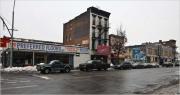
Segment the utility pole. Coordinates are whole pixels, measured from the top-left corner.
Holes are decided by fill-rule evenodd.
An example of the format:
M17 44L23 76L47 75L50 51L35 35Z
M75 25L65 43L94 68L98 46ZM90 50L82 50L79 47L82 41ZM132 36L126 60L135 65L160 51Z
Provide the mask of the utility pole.
M14 25L14 16L15 2L17 0L14 0L13 8L12 17L12 27L11 40L11 46L10 44L11 48L10 61L10 67L12 67L13 61L13 39Z

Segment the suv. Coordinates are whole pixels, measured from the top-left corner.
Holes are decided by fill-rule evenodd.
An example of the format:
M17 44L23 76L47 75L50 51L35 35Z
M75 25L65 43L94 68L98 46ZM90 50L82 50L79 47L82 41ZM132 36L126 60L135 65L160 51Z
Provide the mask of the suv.
M90 60L85 63L79 64L79 69L82 71L89 71L93 69L102 70L100 69L108 70L106 69L110 68L110 64L104 63L103 61L99 60Z
M45 74L52 72L70 72L71 70L71 68L69 64L65 64L61 62L58 60L51 60L53 61L49 61L51 62L47 64L43 63L37 64L36 68L38 72L39 71L42 73L47 73Z

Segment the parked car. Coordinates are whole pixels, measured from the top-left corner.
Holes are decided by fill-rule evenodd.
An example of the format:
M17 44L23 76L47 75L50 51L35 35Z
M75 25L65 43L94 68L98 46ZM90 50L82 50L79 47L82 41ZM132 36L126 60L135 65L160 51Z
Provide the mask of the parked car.
M69 64L66 64L58 60L53 60L48 63L49 64L43 63L37 64L36 68L38 72L39 71L42 73L47 73L45 74L52 72L67 72L67 73L71 71L71 68Z
M180 66L180 60L177 60L174 62L175 66Z
M130 62L124 62L120 64L118 64L113 66L114 69L132 69L132 63Z
M173 63L169 62L165 62L161 65L164 67L173 67Z
M144 63L144 68L153 68L153 64L151 63Z
M79 64L79 69L82 71L90 71L94 69L101 70L103 69L106 70L109 68L110 68L110 64L104 62L100 60L90 60L85 63Z
M157 63L151 63L154 69L155 68L159 68L161 66Z
M135 69L140 69L144 68L144 63L140 62L136 62L132 64L132 68Z
M175 63L175 66L180 66L180 63Z
M180 66L180 63L176 62L178 63L175 63L175 66Z

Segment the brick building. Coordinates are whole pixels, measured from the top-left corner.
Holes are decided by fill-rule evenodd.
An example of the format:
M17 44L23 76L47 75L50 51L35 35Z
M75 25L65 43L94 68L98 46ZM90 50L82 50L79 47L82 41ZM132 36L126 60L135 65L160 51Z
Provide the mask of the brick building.
M64 24L63 29L63 44L66 45L78 45L88 47L90 50L91 59L97 59L102 58L106 60L104 61L107 61L109 49L108 45L109 41L108 42L109 26L109 19L110 13L100 9L93 7L89 7L86 11L73 19Z
M125 52L127 52L125 50L125 46L124 46L127 41L127 40L126 36L122 36L111 34L109 36L109 45L111 48L111 62L116 61L114 62L124 61L127 56Z

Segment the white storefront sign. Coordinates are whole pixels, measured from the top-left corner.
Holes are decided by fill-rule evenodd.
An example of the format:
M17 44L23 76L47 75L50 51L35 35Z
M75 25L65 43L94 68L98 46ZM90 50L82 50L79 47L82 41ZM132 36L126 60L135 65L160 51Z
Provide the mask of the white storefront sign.
M64 46L50 45L41 44L31 43L18 42L14 42L14 45L13 45L15 49L22 50L28 50L37 51L35 50L39 51L52 52L73 52L71 53L76 52L77 48L76 50L76 47L70 47Z

